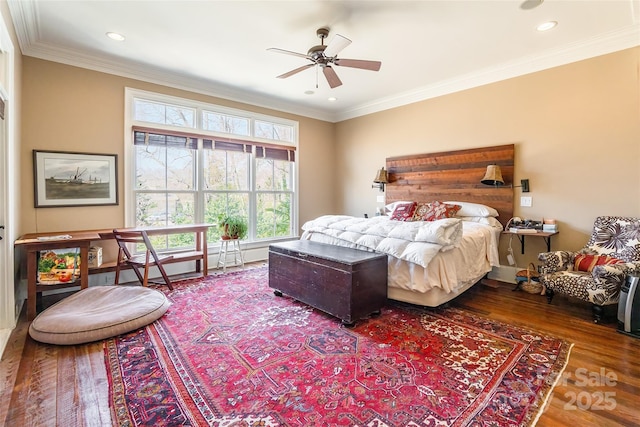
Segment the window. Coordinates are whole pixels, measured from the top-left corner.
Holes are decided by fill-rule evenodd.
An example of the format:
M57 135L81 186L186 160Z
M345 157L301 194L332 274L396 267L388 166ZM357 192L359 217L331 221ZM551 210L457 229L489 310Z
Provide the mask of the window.
M137 99L135 105L134 120L144 121L152 123L165 124L183 127L195 128L195 109L191 108L165 104L141 99Z
M252 152L253 148L251 144L224 142L218 141L204 140L204 200L205 222L215 222L221 215L230 215L239 216L247 219L251 217L250 211L252 187L251 180Z
M292 166L295 159L295 151L268 147L256 147L256 185L258 212L257 223L257 238L267 238L272 236L283 237L291 235L290 224L291 224L292 188Z
M203 114L203 128L207 130L239 135L249 136L249 118L237 117L214 112L206 111Z
M275 123L265 122L266 121L255 120L255 132L256 136L263 138L274 140L287 141L293 141L293 126L286 126Z
M255 242L294 237L297 229L296 162L297 123L277 118L143 92L128 90L129 120L127 125L131 131L131 150L127 150L130 161L125 161L130 176L127 186L127 226L154 226L197 223L217 223L221 216L232 215L244 217L249 225L248 242ZM152 243L161 248L177 248L192 245L193 235L172 235L167 237L159 237ZM212 241L220 238L221 231L216 227L211 227L208 238Z

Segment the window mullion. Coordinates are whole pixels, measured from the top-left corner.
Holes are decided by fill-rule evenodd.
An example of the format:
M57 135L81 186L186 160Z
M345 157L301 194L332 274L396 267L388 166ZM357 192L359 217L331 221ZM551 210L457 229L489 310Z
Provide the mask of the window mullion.
M250 159L250 167L248 171L249 175L249 235L251 240L255 240L257 236L257 200L256 177L256 169L257 165L255 153L256 149L255 144L252 148L252 153Z
M204 223L204 170L204 159L203 138L198 138L195 163L196 163L196 167L194 173L195 184L194 187L196 191L194 199L194 221L197 223Z

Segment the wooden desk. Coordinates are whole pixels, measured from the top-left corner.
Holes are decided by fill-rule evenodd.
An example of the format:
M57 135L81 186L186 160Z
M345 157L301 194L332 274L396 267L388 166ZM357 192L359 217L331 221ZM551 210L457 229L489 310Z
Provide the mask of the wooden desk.
M195 251L202 252L203 254L201 267L200 260L196 258L196 272L202 271L205 277L208 273L208 255L207 232L208 228L215 225L211 224L183 224L179 225L151 227L117 228L120 230L138 231L145 230L148 236L175 234L191 233L195 233ZM112 230L102 231L103 235L107 235L112 236ZM167 251L159 250L158 253L174 252L176 251Z
M508 230L504 230L501 234L516 235L521 243L521 253L524 254L525 252L525 236L538 237L542 237L546 244L547 248L547 252L550 252L551 248L551 237L558 234L560 232L547 232L539 231L535 233L522 233L512 232Z
M67 231L51 233L34 233L23 235L15 242L13 246L23 248L26 252L28 294L27 292L27 319L32 321L36 314L36 302L37 294L43 291L78 286L78 281L51 285L37 284L38 266L38 253L42 251L71 248L80 248L80 289L88 288L88 278L89 274L105 272L113 270L114 265L108 263L104 266L88 269L88 252L92 242L104 240L100 235L112 236L113 229ZM176 258L176 261L186 261L192 259L196 261L196 272L202 271L204 277L208 274L208 262L207 231L211 224L190 224L161 227L138 227L129 229L136 230L145 230L148 235L162 235L188 233L192 232L196 234L195 250L203 254L187 259ZM65 235L71 236L65 239L46 240L42 238Z

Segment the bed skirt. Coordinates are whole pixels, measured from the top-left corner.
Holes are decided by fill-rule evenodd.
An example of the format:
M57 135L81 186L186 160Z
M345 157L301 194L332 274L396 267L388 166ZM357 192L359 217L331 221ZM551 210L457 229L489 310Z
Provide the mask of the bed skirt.
M458 287L455 291L447 292L441 288L433 288L428 291L423 293L400 288L390 287L387 288L387 298L399 301L427 307L436 307L446 303L457 297L480 281L486 274L482 274L477 280L469 282Z

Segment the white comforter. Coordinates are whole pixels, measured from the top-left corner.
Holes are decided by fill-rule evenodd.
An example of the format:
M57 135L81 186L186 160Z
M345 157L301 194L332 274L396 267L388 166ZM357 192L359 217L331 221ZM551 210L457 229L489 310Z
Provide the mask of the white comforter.
M444 229L439 229L438 222L407 222L391 221L385 216L366 219L347 216L324 216L308 222L303 225L304 232L300 238L329 244L365 250L375 250L389 254L389 267L388 286L412 292L424 293L434 288L439 288L446 293L454 292L476 281L493 267L499 265L498 250L498 240L502 227L498 221L493 218L489 218L446 221ZM369 235L361 231L371 229L375 234ZM412 234L420 238L408 238ZM385 228L389 232L384 234Z
M326 215L307 222L301 227L304 231L302 238L310 238L311 234L318 233L331 237L342 242L344 246L357 247L384 253L405 261L417 264L426 268L431 260L440 252L447 251L457 246L461 241L463 232L462 221L457 218L453 218L427 222L406 222L390 220L386 217L363 218L340 215Z

